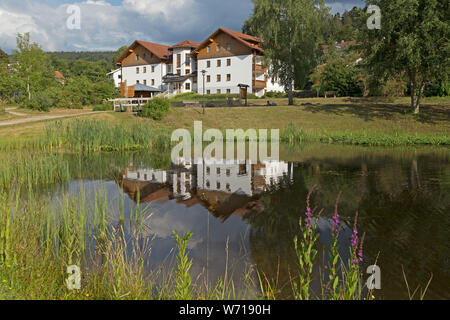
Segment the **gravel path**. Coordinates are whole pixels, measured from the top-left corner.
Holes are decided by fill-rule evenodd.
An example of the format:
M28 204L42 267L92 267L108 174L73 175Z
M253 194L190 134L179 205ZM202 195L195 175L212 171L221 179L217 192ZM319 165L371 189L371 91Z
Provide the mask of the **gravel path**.
M76 117L80 116L96 114L105 113L105 111L98 111L96 112L91 112L74 114L60 115L59 115L37 116L28 118L16 119L5 121L0 122L0 127L33 122L48 120L58 119L63 118ZM27 115L4 110L12 114L19 116L25 116Z

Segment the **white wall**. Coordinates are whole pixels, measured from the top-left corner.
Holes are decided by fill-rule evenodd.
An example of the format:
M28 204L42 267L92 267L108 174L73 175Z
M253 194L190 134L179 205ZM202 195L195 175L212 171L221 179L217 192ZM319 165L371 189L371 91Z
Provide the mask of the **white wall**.
M197 164L197 184L198 188L210 191L216 191L228 193L236 193L236 192L250 196L252 196L252 179L251 164L249 160L245 165L246 169L246 174L239 174L239 165L234 163L227 164L227 163L222 164L210 162L204 166L201 164ZM227 169L230 170L230 176L227 175ZM217 185L218 181L220 183L220 187L218 190ZM206 168L211 169L208 175ZM220 169L220 174L216 173L218 168ZM209 181L209 188L207 185L207 181ZM227 189L227 184L229 184L229 189Z
M121 75L120 68L116 70L115 70L108 74L109 79L113 80L114 82L115 87L118 88L120 87L121 80L120 77Z
M239 56L220 58L198 60L198 93L203 94L203 77L201 71L206 69L205 80L205 95L208 89L212 94L216 94L218 89L220 89L222 94L227 93L227 89L231 89L231 93L235 94L239 93L238 84L246 84L250 86L247 92L252 93L252 79L253 75L252 73L253 55L246 55L242 56ZM206 76L211 75L211 83L206 82ZM227 59L231 58L231 66L227 66ZM221 59L221 67L217 67L217 60ZM211 67L207 69L207 60L211 61ZM217 75L221 74L221 81L217 83ZM227 81L227 74L231 74L231 81Z
M154 87L164 91L162 79L166 72L166 68L167 68L166 64L161 63L159 64L147 65L128 67L123 67L122 69L123 77L123 81L127 81L127 86L131 86L136 84L139 79L140 84L144 84L144 80L147 80L147 86ZM139 73L138 75L135 68L139 68ZM152 66L156 67L153 73L152 71ZM151 80L154 79L155 83L153 86ZM144 73L144 67L146 67L146 73Z

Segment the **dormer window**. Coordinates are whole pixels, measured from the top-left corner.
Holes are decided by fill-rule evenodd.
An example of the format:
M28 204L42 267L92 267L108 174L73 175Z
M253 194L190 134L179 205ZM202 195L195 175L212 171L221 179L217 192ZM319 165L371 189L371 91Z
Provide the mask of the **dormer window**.
M211 49L209 45L207 48L207 52L210 53L211 51Z
M230 51L231 51L231 43L228 43L227 46L227 50Z
M217 44L217 52L220 52L221 50L221 45L219 44Z

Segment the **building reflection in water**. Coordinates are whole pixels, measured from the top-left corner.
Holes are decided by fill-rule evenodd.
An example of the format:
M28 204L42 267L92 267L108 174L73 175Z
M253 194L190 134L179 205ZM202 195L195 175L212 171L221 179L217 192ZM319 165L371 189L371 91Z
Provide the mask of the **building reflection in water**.
M214 159L195 164L190 160L180 158L167 170L161 170L149 168L138 169L131 162L127 169L122 172L122 178L120 182L124 190L136 202L139 193L140 203L163 202L175 200L189 208L199 203L206 208L215 216L225 221L232 215L244 216L251 211L261 212L265 210L257 200L259 195L275 187L282 182L293 181L293 164L281 161L265 161L254 163L250 160L240 161L218 161Z

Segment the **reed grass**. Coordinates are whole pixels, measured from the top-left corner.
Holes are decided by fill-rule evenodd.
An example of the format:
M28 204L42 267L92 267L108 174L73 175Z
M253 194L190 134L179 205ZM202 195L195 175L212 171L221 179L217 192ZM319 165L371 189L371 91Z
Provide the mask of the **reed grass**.
M371 146L402 146L425 145L443 146L450 145L450 135L443 133L434 133L430 134L418 133L411 133L398 130L391 132L354 132L350 131L346 132L338 131L335 132L326 130L305 130L291 123L281 132L280 141L292 144L298 144L308 142L317 142L356 145Z

